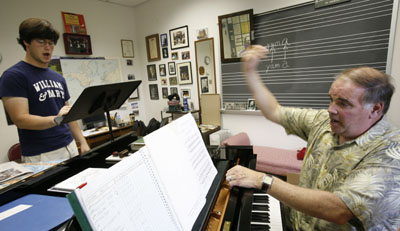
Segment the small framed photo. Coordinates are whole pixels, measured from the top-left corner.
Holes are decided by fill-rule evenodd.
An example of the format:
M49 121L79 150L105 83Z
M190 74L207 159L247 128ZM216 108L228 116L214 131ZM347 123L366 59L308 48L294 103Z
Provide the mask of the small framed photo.
M168 47L163 47L162 50L163 58L168 58L169 57L168 54Z
M166 76L166 65L164 64L160 64L159 66L159 70L160 76Z
M165 77L161 78L161 85L167 85L167 79L168 78Z
M139 88L138 88L130 95L129 99L139 99Z
M156 84L149 84L150 98L152 100L159 100L158 85Z
M190 89L181 89L181 95L183 98L187 98L190 99L191 98L191 94Z
M168 62L168 71L169 75L175 75L176 73L176 69L175 62Z
M134 58L134 51L133 40L121 40L122 54L123 57L126 58Z
M196 32L197 36L197 40L198 38L199 40L208 38L208 28L204 28L196 30L197 34Z
M126 65L129 66L133 66L133 60L131 59L127 59L126 61Z
M177 77L175 76L173 77L169 77L169 85L177 85Z
M159 41L159 36L158 34L154 34L146 37L146 43L147 57L149 62L161 60Z
M169 30L170 38L171 50L178 49L186 47L189 47L189 40L188 25L176 28Z
M157 80L156 65L154 64L150 64L152 65L147 65L148 80L151 81L153 81Z
M168 96L168 88L166 87L162 87L162 96L163 98L167 98Z
M168 42L167 35L166 33L162 34L160 36L160 43L161 47L166 47L168 46Z
M65 52L66 54L87 55L91 55L92 53L92 49L90 37L89 35L81 34L72 34L64 33L63 36L64 40Z
M128 80L135 80L135 78L134 74L128 74Z
M178 52L172 52L171 55L171 59L174 60L178 60L179 58Z
M200 81L201 87L201 93L209 93L209 90L208 77L201 77L200 79L201 83Z
M256 104L255 99L248 99L247 110L254 110L252 111L256 110Z
M190 59L190 51L185 51L181 53L182 57L182 60L185 60Z
M170 93L171 95L174 94L178 94L178 88L176 87L171 87L170 89Z
M177 73L180 86L181 85L188 84L192 84L192 79L191 62L185 62L183 63L179 63L175 66L177 66Z

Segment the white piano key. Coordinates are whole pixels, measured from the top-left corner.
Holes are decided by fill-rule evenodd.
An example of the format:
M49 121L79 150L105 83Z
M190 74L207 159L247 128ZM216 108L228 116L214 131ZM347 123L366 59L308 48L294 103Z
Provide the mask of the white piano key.
M257 210L251 211L260 214L269 214L270 223L253 221L250 223L253 225L258 225L265 226L269 225L271 231L283 231L281 214L280 203L278 200L269 195L265 193L254 193L253 196L258 197L268 197L268 203L252 203L255 205L260 205L260 204L269 206L269 211L263 211Z

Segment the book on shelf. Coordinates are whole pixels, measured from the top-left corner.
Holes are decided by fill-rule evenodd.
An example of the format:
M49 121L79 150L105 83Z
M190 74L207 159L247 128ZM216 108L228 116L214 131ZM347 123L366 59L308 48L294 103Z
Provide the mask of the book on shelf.
M48 189L48 191L69 193L88 181L90 178L99 176L104 173L108 170L105 168L88 168L71 177L59 183Z
M89 179L84 187L76 189L71 193L67 197L83 230L191 230L206 201L206 195L217 173L205 146L192 114L188 114L182 117L144 137L146 145L133 154L109 168L106 174L99 177Z

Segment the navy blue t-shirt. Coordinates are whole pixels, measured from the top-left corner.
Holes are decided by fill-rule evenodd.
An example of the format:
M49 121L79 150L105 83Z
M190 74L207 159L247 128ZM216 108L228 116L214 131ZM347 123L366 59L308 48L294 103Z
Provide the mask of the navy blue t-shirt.
M25 62L21 61L5 71L0 79L0 98L5 97L23 97L28 99L29 107L29 113L33 115L44 116L57 115L59 111L70 97L64 77L49 68L41 68L33 66ZM68 124L64 124L43 130L38 130L18 129L19 139L20 139L22 155L27 156L32 156L47 152L52 151L67 145L71 142L73 138L70 130Z

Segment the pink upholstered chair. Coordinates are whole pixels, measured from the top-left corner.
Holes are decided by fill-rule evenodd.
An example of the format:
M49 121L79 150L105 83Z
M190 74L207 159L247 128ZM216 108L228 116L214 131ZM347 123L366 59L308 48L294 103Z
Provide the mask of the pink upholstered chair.
M285 176L289 173L300 173L302 165L302 160L297 160L297 151L270 147L264 146L253 146L253 152L257 155L256 170L277 175ZM223 141L222 145L226 146L245 145L252 145L246 132L241 132Z

